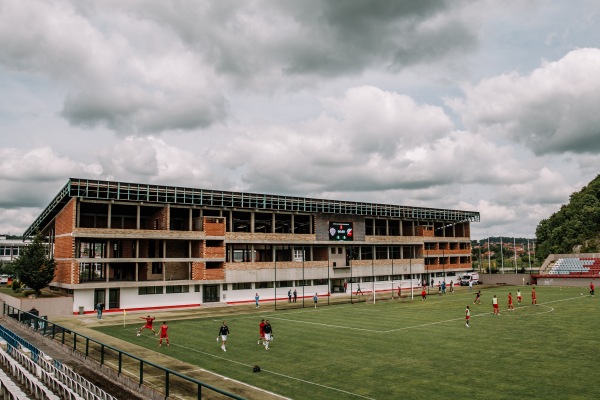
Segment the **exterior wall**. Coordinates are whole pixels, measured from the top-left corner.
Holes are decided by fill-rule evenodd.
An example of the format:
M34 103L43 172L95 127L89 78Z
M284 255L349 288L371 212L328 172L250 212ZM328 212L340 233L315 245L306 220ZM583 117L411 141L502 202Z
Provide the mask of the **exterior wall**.
M134 310L158 308L200 306L201 302L201 292L195 292L195 285L189 285L191 290L187 293L165 293L164 289L162 294L140 295L138 293L139 289L137 287L125 288L120 288L120 299L121 307L116 310L106 310L106 312L120 312L123 310ZM67 314L77 314L79 311L79 307L83 307L85 313L94 313L94 289L80 289L75 291L72 301L72 308Z
M57 282L71 284L75 284L79 283L79 273L77 263L72 262L74 257L75 245L75 238L70 234L74 231L76 214L76 199L71 199L67 204L57 215L55 219L54 259L57 261L56 274L53 282Z

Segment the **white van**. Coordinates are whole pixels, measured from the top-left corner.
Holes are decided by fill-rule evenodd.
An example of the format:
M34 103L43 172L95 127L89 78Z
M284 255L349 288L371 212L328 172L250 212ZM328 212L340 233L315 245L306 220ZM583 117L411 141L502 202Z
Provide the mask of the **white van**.
M476 272L468 272L470 273L466 273L460 277L460 285L463 286L468 286L471 281L473 285L479 284L480 283L479 278L479 274Z

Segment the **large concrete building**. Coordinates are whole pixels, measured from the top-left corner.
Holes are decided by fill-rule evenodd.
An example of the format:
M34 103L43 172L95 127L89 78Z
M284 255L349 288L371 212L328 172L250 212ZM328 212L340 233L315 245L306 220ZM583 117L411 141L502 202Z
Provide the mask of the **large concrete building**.
M71 178L64 187L23 235L27 238L40 231L49 239L50 248L57 263L57 273L50 287L73 294L73 312L91 312L98 301L104 302L108 310L196 306L212 302L235 302L252 301L257 292L262 300L286 296L290 288L298 288L308 296L334 294L343 290L344 284L362 285L362 290L369 290L382 282L406 280L412 282L449 280L457 273L471 269L470 223L480 221L478 212L308 198Z

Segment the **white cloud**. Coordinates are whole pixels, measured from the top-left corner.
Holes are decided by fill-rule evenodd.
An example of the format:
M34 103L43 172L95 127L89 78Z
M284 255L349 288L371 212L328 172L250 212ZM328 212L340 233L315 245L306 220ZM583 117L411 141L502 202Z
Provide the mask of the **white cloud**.
M597 152L600 148L600 114L595 111L595 105L600 103L600 49L586 48L572 51L556 62L544 62L541 67L526 76L516 72L486 79L473 86L466 86L465 91L465 98L447 102L460 115L468 130L477 131L487 127L494 127L489 132L511 141L525 145L537 154L572 152L577 153Z

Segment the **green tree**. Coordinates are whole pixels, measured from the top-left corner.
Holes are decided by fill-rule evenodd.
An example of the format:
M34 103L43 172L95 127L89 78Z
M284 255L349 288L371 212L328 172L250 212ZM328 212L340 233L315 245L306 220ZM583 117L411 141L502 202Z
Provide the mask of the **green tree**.
M14 273L19 280L32 289L39 295L42 289L48 285L53 280L55 273L55 268L56 264L54 259L47 256L47 248L40 233L38 233L31 244L23 248L18 258L12 262Z

